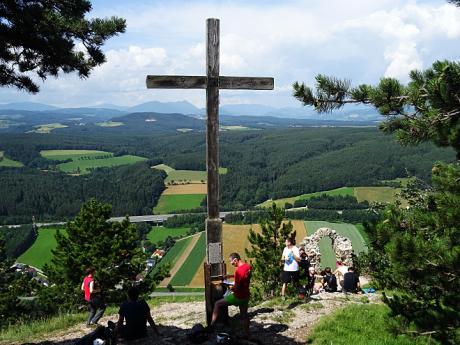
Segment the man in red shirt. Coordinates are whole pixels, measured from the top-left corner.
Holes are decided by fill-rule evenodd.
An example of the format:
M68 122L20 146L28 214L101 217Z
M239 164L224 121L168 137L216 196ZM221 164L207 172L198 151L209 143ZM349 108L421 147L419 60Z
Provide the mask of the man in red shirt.
M232 292L226 295L215 303L210 327L212 327L217 320L220 308L224 306L234 305L239 307L244 332L247 336L249 333L249 320L247 312L249 299L250 295L249 288L251 273L251 266L243 261L241 259L239 253L231 253L229 257L232 266L236 267L234 277L235 279L234 284L231 288Z

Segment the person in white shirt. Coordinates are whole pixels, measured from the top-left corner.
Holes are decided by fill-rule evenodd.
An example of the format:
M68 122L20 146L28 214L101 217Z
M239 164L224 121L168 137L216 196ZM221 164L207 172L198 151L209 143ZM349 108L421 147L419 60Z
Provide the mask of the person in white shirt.
M281 296L284 298L287 284L292 282L298 288L299 276L299 264L300 258L299 249L295 245L295 240L291 238L286 238L285 243L286 246L283 251L281 259L284 263L282 275L282 283Z

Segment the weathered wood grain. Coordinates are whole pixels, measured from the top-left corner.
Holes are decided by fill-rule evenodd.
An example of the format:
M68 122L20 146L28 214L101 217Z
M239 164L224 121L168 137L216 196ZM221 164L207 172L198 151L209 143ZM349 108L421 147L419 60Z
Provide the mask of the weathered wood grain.
M241 77L219 76L219 89L239 89L262 90L273 90L274 86L274 78L268 77Z
M187 89L205 89L207 85L207 76L187 76L157 75L147 75L146 82L147 88L153 88L174 89L178 88Z

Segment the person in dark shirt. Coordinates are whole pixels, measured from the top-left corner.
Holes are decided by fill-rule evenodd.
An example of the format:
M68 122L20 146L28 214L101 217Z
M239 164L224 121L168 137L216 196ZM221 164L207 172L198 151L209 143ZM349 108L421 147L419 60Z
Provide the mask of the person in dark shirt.
M118 335L127 340L138 339L147 336L147 332L146 323L148 322L153 329L157 336L161 336L150 314L150 309L147 303L143 300L138 300L139 294L139 290L135 287L131 287L128 291L128 300L122 303L119 310L119 317L116 328L117 335ZM127 323L124 325L124 320Z
M300 257L299 266L299 273L300 271L299 278L301 280L307 278L308 274L308 270L310 266L310 261L307 254L306 253L304 248L302 246L299 250Z
M322 284L325 291L328 292L336 292L337 290L337 280L334 274L332 274L332 271L330 267L326 267L325 271L325 275L323 276L323 280Z
M349 267L347 273L345 273L343 282L342 291L345 293L358 293L360 289L360 284L358 275L355 272L353 267Z

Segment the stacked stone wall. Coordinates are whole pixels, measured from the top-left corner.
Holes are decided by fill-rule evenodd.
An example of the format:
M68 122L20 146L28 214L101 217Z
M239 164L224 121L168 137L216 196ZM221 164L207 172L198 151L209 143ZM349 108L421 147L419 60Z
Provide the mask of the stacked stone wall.
M332 241L332 248L336 256L336 261L342 261L347 266L353 266L353 253L354 253L351 240L346 237L339 234L334 230L326 227L323 227L318 229L315 233L309 236L305 237L300 246L305 248L305 252L309 255L311 264L318 271L320 270L321 262L321 255L319 245L320 240L325 237L329 237Z

